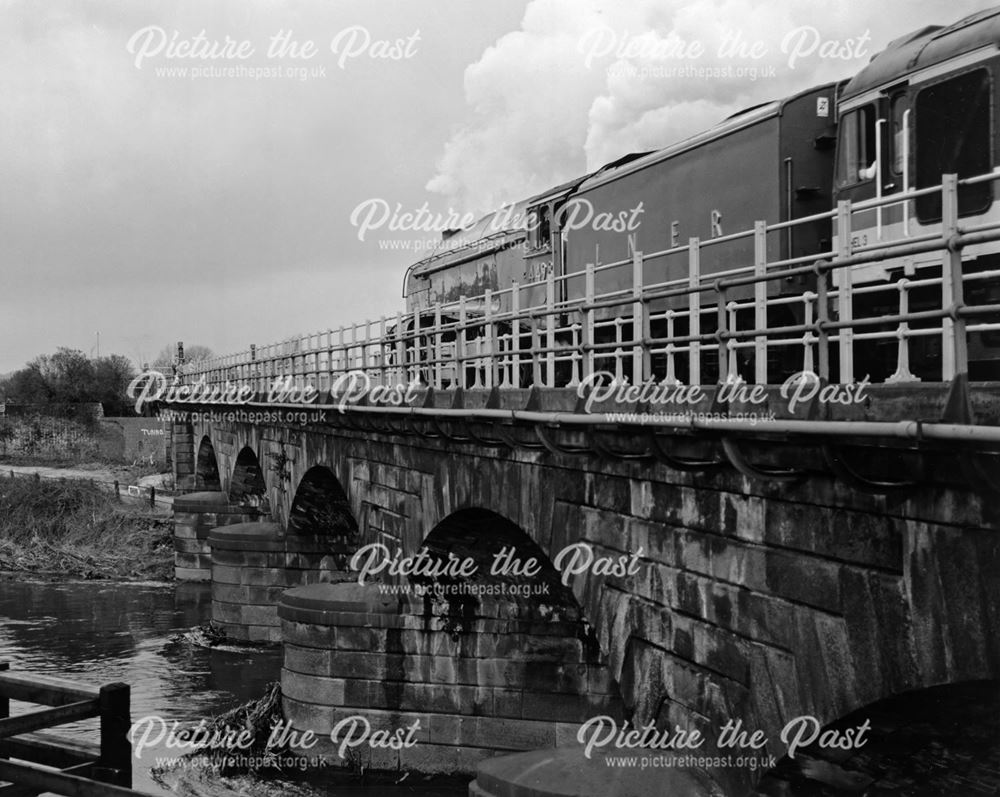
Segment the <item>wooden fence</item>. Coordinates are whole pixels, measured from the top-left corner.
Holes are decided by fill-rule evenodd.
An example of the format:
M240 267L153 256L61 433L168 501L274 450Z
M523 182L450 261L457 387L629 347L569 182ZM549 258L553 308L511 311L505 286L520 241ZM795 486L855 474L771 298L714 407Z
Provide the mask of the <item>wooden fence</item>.
M11 672L7 662L0 661L0 781L6 781L8 785L0 785L0 797L25 797L45 792L72 797L126 797L141 794L132 790L131 747L128 737L130 726L130 687L123 683L111 683L98 688L46 675ZM37 731L71 722L96 717L100 719L100 743L96 744L58 737ZM46 707L10 716L10 699Z

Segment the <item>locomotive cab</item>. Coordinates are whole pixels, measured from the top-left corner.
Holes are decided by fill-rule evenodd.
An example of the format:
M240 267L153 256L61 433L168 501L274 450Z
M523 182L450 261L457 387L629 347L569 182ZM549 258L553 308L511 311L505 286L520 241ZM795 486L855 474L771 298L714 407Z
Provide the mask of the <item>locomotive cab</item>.
M895 40L845 87L839 103L839 128L834 187L836 200L856 204L927 189L923 195L851 212L848 229L835 219L835 251L841 256L942 233L943 197L940 189L943 174L956 174L960 181L992 173L997 165L996 78L1000 64L1000 12L994 8L947 27L928 27ZM840 301L839 312L856 318L899 315L941 306L942 257L938 252L898 256L833 272L833 285L850 292L861 286L862 293ZM941 338L918 331L938 323L933 319L913 323L908 368L897 363L898 342L891 337L894 326L877 327L863 344L854 346L854 373L891 381L942 380ZM1000 248L995 242L966 247L962 253L966 304L997 303L1000 290L988 273L1000 267ZM960 228L1000 222L992 180L958 186L956 208ZM970 336L970 374L975 378L997 378L994 332Z

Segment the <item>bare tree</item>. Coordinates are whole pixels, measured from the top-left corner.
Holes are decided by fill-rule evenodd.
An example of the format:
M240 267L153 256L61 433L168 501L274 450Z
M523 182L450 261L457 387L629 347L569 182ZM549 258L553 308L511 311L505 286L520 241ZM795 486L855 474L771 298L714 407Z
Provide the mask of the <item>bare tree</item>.
M185 362L189 363L202 361L214 358L215 354L211 349L205 346L196 344L192 345L184 344L184 351ZM160 352L150 365L155 369L170 368L175 362L177 352L177 348L176 344L169 344L160 351Z

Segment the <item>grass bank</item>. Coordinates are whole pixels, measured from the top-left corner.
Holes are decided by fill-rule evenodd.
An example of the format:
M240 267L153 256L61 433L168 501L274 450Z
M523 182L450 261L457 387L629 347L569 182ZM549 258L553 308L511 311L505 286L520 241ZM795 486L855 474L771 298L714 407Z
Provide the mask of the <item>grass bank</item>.
M170 518L155 514L141 507L119 502L113 495L85 481L54 481L29 478L0 478L0 570L82 578L167 580L173 577L173 554Z

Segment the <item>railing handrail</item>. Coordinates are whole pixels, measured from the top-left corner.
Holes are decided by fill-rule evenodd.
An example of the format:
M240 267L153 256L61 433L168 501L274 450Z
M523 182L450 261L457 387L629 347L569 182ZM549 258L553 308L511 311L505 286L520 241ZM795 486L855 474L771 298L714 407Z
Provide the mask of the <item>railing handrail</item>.
M617 369L646 373L650 354L664 353L673 369L672 357L687 353L692 384L698 377L702 351L720 350L720 382L733 365L725 361L753 338L758 377L766 374L767 347L791 345L788 340L769 340L769 332L801 332L806 364L811 360L810 348L838 344L842 357L850 358L854 327L870 325L870 321L853 318L851 269L897 258L940 252L949 265L942 279L942 291L951 298L933 315L941 321L940 333L959 349L944 365L943 381L948 381L965 360L952 329L962 327L960 253L961 246L1000 240L1000 223L976 224L969 233L958 230L957 188L1000 179L1000 168L989 173L959 180L953 175L943 175L941 185L903 191L854 203L842 201L836 209L780 223L757 222L753 229L704 240L692 238L687 244L648 254L633 250L631 257L550 276L542 282L518 284L459 300L306 335L183 366L184 378L204 378L207 383L287 377L299 380L326 378L358 369L385 376L390 372L415 375L439 387L445 370L450 387L465 386L465 368L483 368L484 359L497 360L482 378L492 386L519 386L514 366L528 366L551 387L556 364L565 362L574 370L570 384L592 370L598 357L614 357ZM938 192L942 195L942 231L853 245L850 239L853 215L902 204ZM768 241L772 234L824 219L837 221L836 248L813 255L767 260ZM703 294L715 295L717 329L654 338L648 331L654 304L676 303L675 321L700 328L703 315L713 315L712 303L702 303ZM752 238L757 262L703 275L699 252L711 246ZM643 284L642 264L652 257L686 257L689 265L687 276L650 285ZM848 274L840 286L767 297L767 284L796 277L820 278L833 273ZM767 306L803 303L812 320L806 325L767 326ZM609 270L626 268L633 263L633 285L597 292L597 279ZM903 309L886 320L901 324L895 334L907 346L908 338L926 335L926 330L911 330L906 322L933 318ZM573 298L557 300L555 285L580 281L584 287ZM735 311L755 308L757 319L751 328L737 328ZM741 288L754 291L754 299L733 305L730 291ZM547 297L522 308L522 292L542 290ZM595 331L617 324L614 340L595 341ZM822 302L837 300L842 318L831 321ZM842 382L854 381L850 362L841 366ZM608 323L597 315L617 310L621 317ZM509 308L493 310L500 296L509 300ZM631 324L631 333L625 337L620 324ZM663 351L651 352L650 343L661 344ZM521 339L531 335L531 344L525 348ZM860 290L870 294L871 282ZM908 299L904 288L898 301Z

